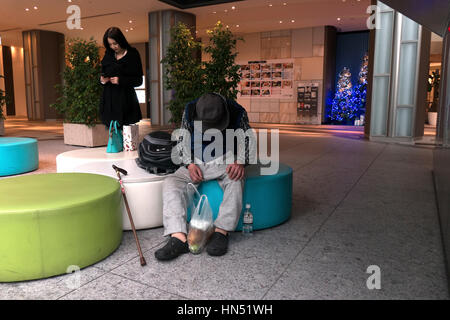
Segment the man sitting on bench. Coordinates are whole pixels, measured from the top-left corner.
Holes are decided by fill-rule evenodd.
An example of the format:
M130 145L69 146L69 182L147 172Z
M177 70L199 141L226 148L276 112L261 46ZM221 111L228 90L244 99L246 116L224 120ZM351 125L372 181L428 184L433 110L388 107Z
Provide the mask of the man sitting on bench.
M164 236L170 236L169 241L154 253L157 260L171 260L184 253L188 253L186 216L187 212L187 184L192 183L197 187L202 181L217 180L224 192L217 218L214 222L215 230L206 248L208 254L214 256L221 256L227 252L228 244L228 233L234 231L239 221L242 205L245 172L244 165L250 163L256 154L256 145L254 136L249 124L247 113L244 108L234 101L215 93L207 93L186 106L183 116L181 128L181 139L177 146L184 166L180 167L176 172L165 179L163 185L163 214ZM216 134L205 132L209 129L216 133L221 133L223 148L216 148L209 154L204 150L212 143L217 140ZM232 129L235 136L227 143L227 129ZM237 136L237 147L234 141Z

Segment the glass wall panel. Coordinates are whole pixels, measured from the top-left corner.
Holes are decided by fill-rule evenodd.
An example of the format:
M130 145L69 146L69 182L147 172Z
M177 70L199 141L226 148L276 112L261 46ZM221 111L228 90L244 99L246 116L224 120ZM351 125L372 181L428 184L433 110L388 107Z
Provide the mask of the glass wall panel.
M375 75L380 74L386 74L390 73L391 64L392 48L393 27L394 23L394 13L392 12L380 13L381 29L377 30L376 35L376 43L374 71Z
M396 126L395 135L398 137L411 137L412 135L412 120L413 108L398 108L397 110L396 121Z
M383 136L387 134L387 121L389 101L388 102L389 92L389 79L388 75L383 77L375 77L373 87L373 93L371 126L371 135L378 136Z
M410 19L405 16L402 16L402 33L401 40L404 41L416 41L418 40L418 36L419 26L417 23Z
M399 69L398 82L398 97L397 104L401 106L408 105L414 105L414 97L416 90L415 86L416 80L417 58L417 43L405 43L401 44L400 51Z

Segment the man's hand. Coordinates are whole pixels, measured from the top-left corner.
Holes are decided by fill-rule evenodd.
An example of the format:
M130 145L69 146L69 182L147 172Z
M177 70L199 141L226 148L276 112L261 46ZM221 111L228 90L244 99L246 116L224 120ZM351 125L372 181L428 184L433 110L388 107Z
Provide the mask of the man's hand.
M110 80L112 84L114 84L118 85L119 83L119 77L111 77Z
M110 81L110 78L109 77L105 77L101 76L100 81L105 84Z
M200 168L195 164L193 163L188 166L188 169L191 179L194 183L198 183L202 181L203 179L202 172Z
M235 162L235 163L228 165L226 171L231 179L236 181L240 180L244 178L245 171L244 166L243 164L239 164Z

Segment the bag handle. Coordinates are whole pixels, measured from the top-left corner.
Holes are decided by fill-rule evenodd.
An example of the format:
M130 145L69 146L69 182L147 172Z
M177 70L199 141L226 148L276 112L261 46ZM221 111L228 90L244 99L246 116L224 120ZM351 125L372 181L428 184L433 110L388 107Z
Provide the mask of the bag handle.
M201 195L199 200L198 203L198 204L195 211L195 215L199 215L200 208L202 208L202 200L205 199L203 202L203 206L204 204L204 203L208 201L207 197L204 193L203 195Z
M109 136L112 137L112 133L111 130L112 132L112 127L114 120L111 120L109 128Z
M188 186L191 187L199 198L200 200L201 196L199 192L193 183L188 183L187 187Z

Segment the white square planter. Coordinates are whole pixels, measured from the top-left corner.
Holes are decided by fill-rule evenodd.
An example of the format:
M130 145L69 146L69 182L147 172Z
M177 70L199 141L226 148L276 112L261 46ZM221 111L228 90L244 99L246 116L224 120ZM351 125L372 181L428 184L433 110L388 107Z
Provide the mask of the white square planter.
M4 120L0 120L0 136L3 136L5 134L4 125Z
M432 126L437 126L437 112L428 112L428 123Z
M64 123L64 143L70 145L93 147L106 146L108 142L109 132L103 124L98 124L93 127L89 127L86 125L82 124Z

